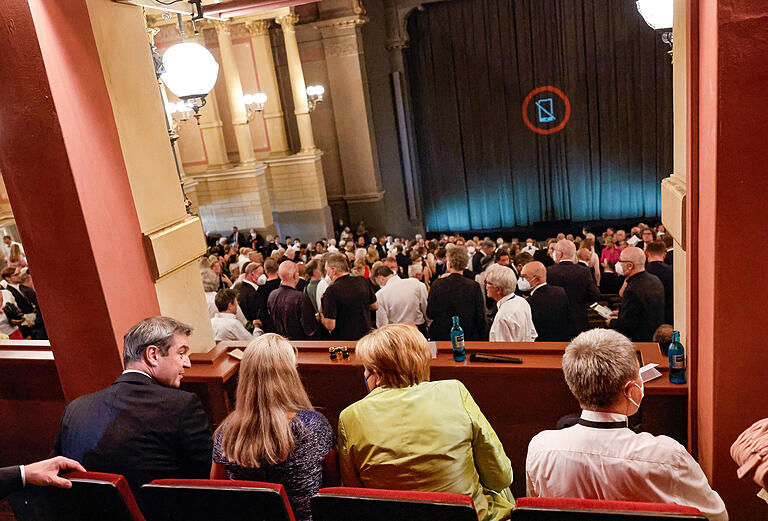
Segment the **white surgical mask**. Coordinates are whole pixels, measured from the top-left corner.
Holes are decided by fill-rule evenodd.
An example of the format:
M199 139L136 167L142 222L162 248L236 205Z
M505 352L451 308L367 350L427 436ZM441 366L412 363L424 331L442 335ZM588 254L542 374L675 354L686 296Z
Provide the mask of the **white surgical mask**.
M475 253L475 247L471 246L469 247L468 248L468 253L471 255Z
M265 274L261 274L257 280L257 284L258 286L262 286L266 284L267 280L267 278Z
M615 270L618 275L620 276L624 276L625 274L623 268L623 266L621 262L617 262L615 266Z
M517 282L518 289L523 292L525 292L530 291L531 287L531 286L528 280L522 277L520 277Z
M633 385L639 388L641 392L641 402L644 397L644 382L640 382L643 384L639 385L635 382L633 382ZM640 404L636 402L628 395L627 396L628 400L639 409L640 408Z

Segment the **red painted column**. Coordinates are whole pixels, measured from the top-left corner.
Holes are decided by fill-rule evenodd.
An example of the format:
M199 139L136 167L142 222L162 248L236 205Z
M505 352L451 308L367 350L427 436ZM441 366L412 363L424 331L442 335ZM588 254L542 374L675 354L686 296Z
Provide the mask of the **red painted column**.
M105 81L84 0L51 3L46 0L8 0L0 11L0 100L0 167L31 267L66 400L108 386L121 371L122 336L134 322L160 312L149 269Z
M697 306L690 306L690 324L697 325L696 418L699 460L726 503L731 519L768 519L768 506L754 496L759 488L753 482L736 480L736 467L729 455L730 445L743 430L758 419L768 417L765 383L768 366L765 325L768 321L768 308L764 301L768 291L768 246L765 208L768 204L768 77L765 60L768 55L768 4L763 0L699 0L698 127L697 171L690 172L697 180L691 197L695 255L692 283L696 284Z

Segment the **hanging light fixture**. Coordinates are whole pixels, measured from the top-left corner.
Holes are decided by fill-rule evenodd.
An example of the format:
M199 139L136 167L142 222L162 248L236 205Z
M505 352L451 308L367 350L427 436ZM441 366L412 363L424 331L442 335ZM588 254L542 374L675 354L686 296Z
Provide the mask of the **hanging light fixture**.
M646 23L655 30L666 29L671 29L673 26L673 0L637 0L636 4L639 12L643 17Z
M169 90L182 100L193 110L195 118L199 121L200 116L199 109L206 104L206 97L213 88L217 80L219 66L210 51L200 44L193 42L183 42L169 47L163 55L163 62L164 71L161 75L162 80Z

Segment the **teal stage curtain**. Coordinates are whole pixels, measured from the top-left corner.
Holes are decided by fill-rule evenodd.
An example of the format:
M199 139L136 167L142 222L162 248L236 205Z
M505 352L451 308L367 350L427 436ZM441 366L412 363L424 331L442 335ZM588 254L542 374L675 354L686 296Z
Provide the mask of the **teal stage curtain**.
M672 65L661 35L646 25L632 0L457 0L427 5L409 19L410 44L406 54L415 128L422 208L427 231L504 229L561 220L587 221L660 216L660 181L672 171ZM570 102L570 117L562 130L547 134L535 133L524 121L521 107L533 89L550 86L559 89ZM545 132L558 128L566 116L566 102L552 89L533 95L525 111L531 126Z

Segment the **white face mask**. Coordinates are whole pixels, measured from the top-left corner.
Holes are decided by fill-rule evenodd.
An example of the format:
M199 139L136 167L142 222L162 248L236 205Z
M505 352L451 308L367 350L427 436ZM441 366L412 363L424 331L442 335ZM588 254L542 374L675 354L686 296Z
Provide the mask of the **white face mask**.
M471 246L469 247L468 248L468 253L471 255L475 253L475 247Z
M520 277L517 282L518 289L523 292L525 292L530 291L531 287L531 286L528 280L522 277Z
M267 280L267 278L265 274L261 274L258 278L257 280L257 284L258 286L262 286L266 284Z
M641 392L641 402L644 397L644 382L641 381L641 385L639 385L635 382L633 382L633 385L639 388ZM640 404L636 402L627 394L627 397L629 401L639 409L640 408Z
M621 262L617 262L615 265L615 269L616 273L620 276L624 276L625 274L623 269L623 265Z

